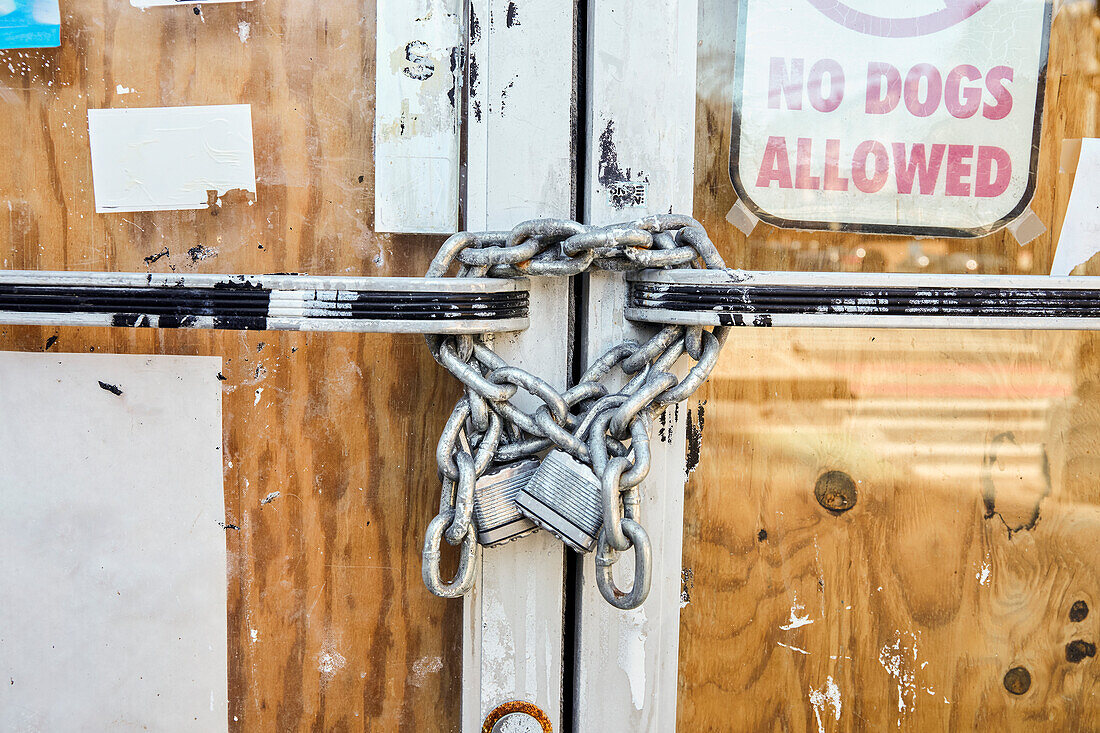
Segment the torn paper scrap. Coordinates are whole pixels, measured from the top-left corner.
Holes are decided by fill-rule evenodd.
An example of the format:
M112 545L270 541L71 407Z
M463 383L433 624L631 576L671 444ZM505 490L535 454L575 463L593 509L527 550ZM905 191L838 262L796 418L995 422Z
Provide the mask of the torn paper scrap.
M200 209L216 204L218 199L231 192L255 200L256 181L250 104L237 105L117 109L89 109L88 117L96 213Z
M1069 275L1075 267L1086 262L1100 250L1100 139L1086 138L1081 141L1080 155L1065 217L1055 251L1050 274L1055 277Z
M0 49L12 49L56 47L60 46L60 16L58 0L0 0Z

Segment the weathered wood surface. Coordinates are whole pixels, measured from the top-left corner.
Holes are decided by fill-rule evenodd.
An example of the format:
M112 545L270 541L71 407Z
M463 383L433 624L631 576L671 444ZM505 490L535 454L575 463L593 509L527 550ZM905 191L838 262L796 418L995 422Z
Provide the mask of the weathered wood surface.
M136 9L124 0L108 3L63 2L61 49L0 52L0 197L0 266L6 268L389 275L421 275L441 238L382 236L372 233L374 0L340 3L290 0ZM437 504L433 441L457 395L452 380L433 364L419 338L372 335L2 328L0 349L223 355L224 429L231 730L263 731L326 730L457 730L459 721L462 603L434 598L419 580L421 535ZM258 183L256 202L228 201L205 211L94 215L86 111L89 107L162 106L251 103Z
M733 334L716 373L691 408L690 444L705 432L686 496L678 726L683 730L1044 730L1100 730L1100 660L1088 654L1100 640L1100 496L1096 488L1100 343L1094 335L1077 333L746 329ZM723 220L734 199L728 177L730 28L725 2L703 1L695 208L731 266L764 269L890 269L905 261L912 239L783 231L762 224L747 238ZM1049 232L1021 249L1006 231L975 241L923 241L924 251L1002 257L989 271L1045 274L1053 256L1052 234L1069 198L1066 176L1057 171L1061 139L1097 135L1098 22L1091 3L1064 5L1054 23L1038 188L1033 205ZM832 469L850 474L859 492L853 509L834 515L815 500L815 482ZM1028 670L1031 686L1020 696L1006 690L1006 674L1016 666ZM860 260L856 249L879 253Z

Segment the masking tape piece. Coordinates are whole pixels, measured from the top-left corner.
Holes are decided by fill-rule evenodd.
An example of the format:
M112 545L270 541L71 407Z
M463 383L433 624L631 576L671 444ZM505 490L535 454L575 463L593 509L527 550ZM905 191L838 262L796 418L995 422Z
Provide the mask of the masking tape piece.
M1008 224L1007 228L1013 235L1021 247L1033 240L1047 231L1046 226L1035 212L1029 206L1015 219Z
M755 214L746 207L739 198L726 215L726 221L734 226L747 236L751 234L760 220Z

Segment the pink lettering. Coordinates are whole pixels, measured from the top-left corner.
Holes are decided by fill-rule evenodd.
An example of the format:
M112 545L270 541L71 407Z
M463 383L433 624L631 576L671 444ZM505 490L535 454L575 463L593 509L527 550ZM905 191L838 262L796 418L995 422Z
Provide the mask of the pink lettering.
M946 195L951 196L970 196L970 184L962 180L971 174L971 166L968 161L973 158L974 146L970 145L949 145L947 151L946 186Z
M858 189L864 193L874 193L882 189L889 175L889 158L886 149L880 142L868 140L859 144L855 150L852 161L851 178ZM867 162L868 156L874 156L874 166L873 173L868 177L867 170Z
M824 181L824 189L828 191L848 191L848 179L839 176L840 139L826 139L825 156Z
M990 120L1000 120L1004 118L1011 112L1013 101L1010 91L1006 88L1005 83L1013 80L1014 73L1012 68L1005 66L995 66L986 77L986 87L993 96L997 104L993 105L986 103L983 110L983 116Z
M960 65L947 74L945 86L944 102L950 114L957 118L964 119L973 116L978 110L981 105L982 92L979 86L962 87L962 80L971 81L981 80L982 76L980 70L971 65Z
M792 188L792 184L789 157L785 138L778 136L770 136L766 145L756 184L757 188L769 188L772 182L777 182L780 188Z
M866 96L865 113L870 114L886 114L896 108L901 96L902 85L899 71L892 65L882 62L869 62L867 72Z
M919 192L924 195L932 195L934 191L946 148L945 144L932 144L930 156L926 156L925 144L913 144L911 156L906 160L906 144L894 142L892 146L894 159L894 166L898 192L902 194L911 194L915 177L919 183Z
M845 81L842 67L837 61L830 59L822 59L815 63L811 68L807 82L807 93L811 104L818 112L832 112L839 106L843 98ZM825 93L824 75L829 75L829 89L828 94Z
M904 94L905 104L910 113L918 117L927 117L934 113L940 102L942 91L942 81L938 70L930 64L917 64L910 69L904 84ZM925 83L925 98L923 102L919 99L922 79Z
M1007 190L1011 177L1011 159L1007 152L1000 147L990 146L979 146L978 151L974 187L974 195L978 197L995 197L1001 195ZM995 167L995 178L992 174Z
M800 138L797 141L796 158L795 189L815 190L820 188L820 177L812 176L810 171L812 148L812 138Z
M768 104L769 109L779 109L781 94L785 99L789 110L802 110L802 93L804 60L800 58L792 58L790 71L788 75L785 59L778 57L771 57L770 64Z

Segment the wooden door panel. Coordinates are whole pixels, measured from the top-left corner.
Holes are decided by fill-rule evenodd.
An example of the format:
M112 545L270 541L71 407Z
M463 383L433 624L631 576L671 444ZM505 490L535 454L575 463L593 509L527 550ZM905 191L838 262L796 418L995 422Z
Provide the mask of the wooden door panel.
M0 206L0 263L5 268L122 271L421 275L442 238L382 235L373 232L374 1L336 3L274 0L137 10L126 3L62 2L62 48L0 53L0 191L10 206ZM418 337L382 335L0 327L0 349L222 355L226 514L230 724L232 730L456 730L460 722L461 604L431 597L420 581L420 543L438 498L433 442L457 395L453 381L439 371ZM87 134L87 108L251 103L258 187L255 203L232 197L204 210L95 215Z
M1100 421L1097 385L1100 357L1096 335L1071 332L893 331L855 329L744 329L733 334L714 375L691 405L695 466L686 494L678 720L683 730L1093 730L1100 726L1095 703L1100 674L1094 654L1100 631L1096 597L1100 571L1100 497L1094 483ZM802 270L905 270L913 239L780 230L761 223L748 238L724 220L735 198L728 176L733 3L704 0L701 19L695 209L732 268ZM962 273L971 258L980 272L1049 273L1058 226L1069 195L1068 175L1058 167L1062 139L1098 135L1094 78L1098 59L1097 24L1091 4L1065 4L1054 21L1037 193L1032 206L1049 231L1021 248L1006 230L978 240L921 240L923 249ZM850 476L857 493L853 508L831 512L815 496L816 482L830 470Z

